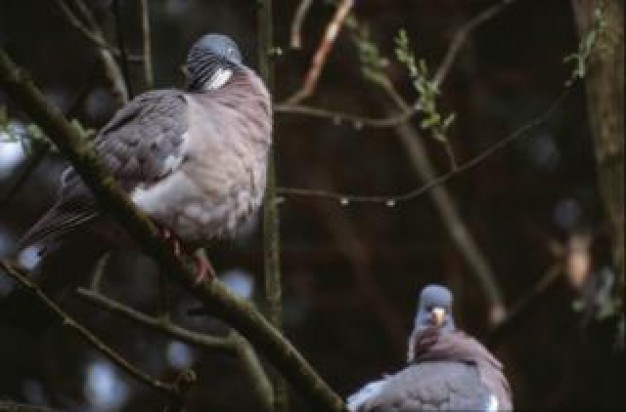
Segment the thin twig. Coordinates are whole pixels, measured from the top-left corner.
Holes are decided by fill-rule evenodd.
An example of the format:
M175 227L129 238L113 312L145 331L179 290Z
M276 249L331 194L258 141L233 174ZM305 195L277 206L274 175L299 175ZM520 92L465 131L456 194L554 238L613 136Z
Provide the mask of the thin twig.
M67 21L76 29L89 41L97 47L119 54L119 50L109 44L103 38L99 33L97 33L91 28L86 27L68 6L64 0L54 0L60 10Z
M334 111L305 105L283 103L275 105L274 111L278 113L293 114L297 114L320 118L330 119L337 125L344 123L353 125L358 128L365 126L373 128L381 128L392 127L408 121L418 111L414 106L408 110L392 116L381 118L373 118Z
M105 344L84 326L76 321L51 299L17 267L4 260L0 260L0 266L6 274L27 290L38 298L58 319L62 321L63 326L67 327L73 330L80 336L90 345L102 353L115 364L127 373L139 381L158 392L170 397L177 397L178 395L174 387L148 375L140 370L118 353Z
M227 338L223 338L211 336L201 333L194 332L174 324L169 319L165 319L161 317L153 317L142 313L105 296L98 292L91 290L78 287L77 294L88 302L106 311L132 321L149 329L158 332L162 334L166 334L191 345L206 349L214 349L229 352L233 352L234 348Z
M115 52L109 45L101 31L88 7L84 4L82 0L75 0L74 3L81 13L87 24L82 23L76 14L70 10L66 3L62 0L55 0L58 7L67 21L89 40L97 46L97 56L101 63L104 70L104 74L110 85L113 96L118 106L123 105L128 99L128 94L124 84L120 68L117 63L114 56ZM118 54L120 50L116 50Z
M488 340L491 345L497 344L520 320L527 311L533 308L535 303L539 297L547 291L559 278L564 272L562 263L558 262L549 268L543 276L533 287L527 294L520 298L509 308L505 317L490 333Z
M294 105L311 95L314 91L328 55L330 52L344 22L354 4L354 0L342 0L326 29L323 37L313 58L302 87L287 100L287 103Z
M449 46L446 54L442 62L439 66L433 78L433 82L438 86L442 84L446 78L461 48L470 34L480 26L491 19L502 11L506 7L513 3L516 0L503 0L501 3L490 6L466 22L462 27L458 29L452 41Z
M42 406L19 403L4 400L0 400L0 412L65 412L58 409L53 409Z
M125 39L123 27L121 4L120 0L113 0L112 6L118 47L120 51L120 65L128 98L133 98L133 89L131 79L127 49L125 43Z
M246 339L233 330L225 337L217 337L186 329L173 323L167 318L149 316L112 299L94 290L78 288L77 295L94 306L158 333L163 334L201 349L222 351L222 352L238 356L243 363L246 370L250 377L259 397L264 405L271 405L271 386L254 351Z
M538 127L546 123L565 101L571 90L566 88L557 96L545 111L533 119L471 159L461 164L455 169L449 171L412 190L400 194L386 195L357 195L319 189L312 189L277 187L277 192L282 195L323 198L337 201L344 205L351 203L376 203L393 207L400 203L413 200L437 186L442 184L454 177L478 165L499 151Z
M275 112L290 114L298 114L320 118L330 119L337 124L346 123L375 128L393 127L408 121L418 112L419 106L416 100L406 111L383 118L373 118L299 104L302 99L312 93L312 91L305 96L297 100L293 100L297 94L274 107ZM507 6L511 4L516 0L503 0L502 3L488 7L461 26L456 33L441 64L435 74L434 81L437 85L441 85L447 77L449 70L462 46L472 32L498 14Z
M148 0L141 0L140 3L141 25L143 58L143 63L145 86L146 89L151 89L154 83L152 61L151 31L150 28L150 17L148 4Z
M301 0L296 12L292 21L291 28L290 44L291 48L296 49L300 49L302 44L302 38L301 34L303 22L312 3L312 0Z

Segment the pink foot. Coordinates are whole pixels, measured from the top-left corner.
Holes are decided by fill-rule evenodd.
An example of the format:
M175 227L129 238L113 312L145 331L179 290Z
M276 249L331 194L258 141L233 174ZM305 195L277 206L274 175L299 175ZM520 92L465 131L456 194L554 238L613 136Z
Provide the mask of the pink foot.
M200 253L195 254L197 274L194 283L196 286L206 280L211 281L216 278L216 274L214 269L211 263L206 256Z

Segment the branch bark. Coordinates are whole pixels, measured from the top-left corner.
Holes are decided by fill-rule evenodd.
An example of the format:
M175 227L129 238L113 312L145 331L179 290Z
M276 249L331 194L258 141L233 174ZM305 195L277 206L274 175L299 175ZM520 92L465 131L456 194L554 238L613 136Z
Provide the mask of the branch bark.
M624 0L606 0L601 7L598 3L585 0L572 0L575 19L581 39L590 31L594 23L595 8L602 7L602 17L606 25L604 31L598 38L598 43L592 52L585 80L587 96L587 108L594 143L598 183L600 194L604 203L606 214L611 224L613 241L613 257L618 279L617 293L621 304L621 312L623 316L624 300L626 293L624 270L624 231L625 227L624 212Z
M301 355L250 303L233 295L219 281L195 283L196 274L162 242L155 227L149 219L139 212L110 174L103 168L96 155L87 145L82 133L69 123L58 109L47 102L43 95L24 72L20 70L0 47L0 83L11 98L22 107L66 156L91 190L102 208L117 218L138 243L168 274L202 302L212 314L228 323L243 334L292 384L308 401L313 408L331 411L346 411L343 400L330 388Z
M276 154L274 148L277 144L275 139L269 154L266 182L265 203L263 210L263 241L265 282L264 283L266 317L277 330L282 330L282 292L280 264L280 231L278 207L276 192ZM272 95L274 89L273 38L273 27L272 0L264 0L258 2L259 59L260 74ZM273 411L278 412L288 411L288 395L286 383L276 372L270 371L273 393Z

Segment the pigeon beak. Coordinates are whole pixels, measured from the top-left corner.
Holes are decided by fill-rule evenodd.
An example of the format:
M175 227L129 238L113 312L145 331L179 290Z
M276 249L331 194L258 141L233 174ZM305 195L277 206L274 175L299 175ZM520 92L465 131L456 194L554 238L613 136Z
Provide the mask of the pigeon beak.
M437 327L441 326L443 324L445 315L445 309L441 307L434 307L431 311L431 317L433 324Z

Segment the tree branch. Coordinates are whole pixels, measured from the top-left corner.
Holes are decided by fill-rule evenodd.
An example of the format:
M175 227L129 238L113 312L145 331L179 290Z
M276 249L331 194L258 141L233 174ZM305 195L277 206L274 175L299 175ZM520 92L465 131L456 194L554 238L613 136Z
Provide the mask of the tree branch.
M290 47L294 49L300 49L302 42L301 36L302 26L307 13L312 3L312 0L301 0L296 12L292 21L290 35Z
M293 385L308 401L311 406L330 411L346 411L343 400L335 394L295 348L248 302L233 295L219 281L196 283L196 274L187 268L182 260L162 242L153 223L138 210L108 172L104 169L95 153L89 149L82 133L70 124L55 106L50 105L28 77L18 68L0 48L0 81L8 95L23 108L54 142L71 163L93 193L102 208L118 219L144 250L173 278L200 300L213 315L223 320L241 332Z
M271 324L278 330L282 330L282 294L280 256L280 227L278 207L276 196L276 153L274 149L276 142L275 139L269 154L266 182L265 202L263 210L263 238L265 313ZM260 74L268 88L271 96L274 90L274 66L272 58L273 42L273 27L272 0L263 0L258 2L258 10L257 15L259 31L259 58ZM273 392L272 399L272 409L276 412L286 412L288 408L288 393L285 380L274 371L270 371Z
M118 353L106 345L84 326L76 321L52 300L34 283L23 273L14 266L1 259L0 266L7 275L13 279L20 285L34 295L62 322L63 326L73 330L90 345L103 354L116 365L134 378L156 391L168 397L180 397L175 387L151 377L138 369Z
M324 35L313 58L302 87L287 100L287 103L293 105L298 103L309 96L314 92L316 85L326 61L327 57L331 50L344 21L348 15L354 4L354 0L342 0L337 8L333 17L327 27Z
M364 195L350 194L320 189L314 189L279 187L277 189L278 194L292 196L313 197L337 201L345 206L351 203L370 203L386 205L392 207L402 203L411 201L440 185L465 172L477 166L490 157L494 155L522 137L526 136L532 131L541 126L546 124L553 115L563 104L570 93L570 89L565 89L558 95L544 111L497 142L469 160L460 164L454 169L444 173L419 186L404 193L384 195Z
M266 411L271 411L272 401L272 388L258 358L249 343L236 332L232 330L227 337L217 337L189 330L174 324L167 318L149 316L111 299L96 291L80 288L77 291L78 296L101 309L140 325L155 332L166 335L199 348L204 349L221 351L238 356L242 362L254 388Z
M151 31L150 28L150 18L148 0L141 0L140 3L141 27L143 59L142 57L144 73L145 89L151 89L154 83L154 79L152 61Z
M64 0L55 0L58 7L69 24L74 27L91 42L96 45L96 52L104 70L105 77L109 82L113 96L119 107L128 101L128 94L124 83L122 74L114 56L114 51L121 54L120 50L113 48L109 45L87 6L83 2L83 0L75 0L77 6L81 12L89 27L82 23L76 14L73 13Z
M394 127L410 120L418 111L419 106L416 100L407 110L382 118L373 118L299 104L302 99L292 101L293 97L280 104L276 105L275 111L280 113L297 114L332 120L335 124L348 123L363 126L377 128ZM435 84L440 85L444 82L455 59L464 43L472 32L494 17L516 0L503 0L501 3L488 7L461 26L457 31L434 77Z

